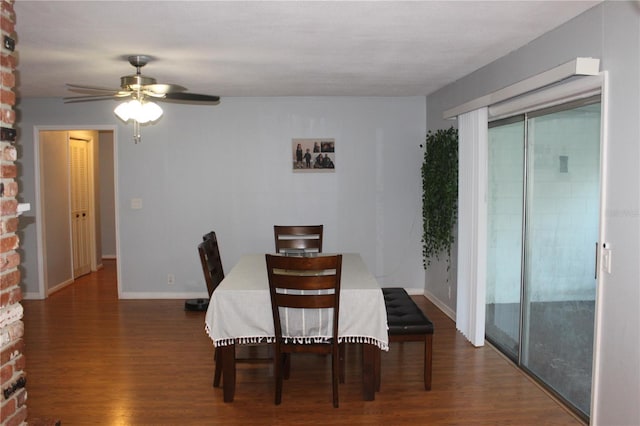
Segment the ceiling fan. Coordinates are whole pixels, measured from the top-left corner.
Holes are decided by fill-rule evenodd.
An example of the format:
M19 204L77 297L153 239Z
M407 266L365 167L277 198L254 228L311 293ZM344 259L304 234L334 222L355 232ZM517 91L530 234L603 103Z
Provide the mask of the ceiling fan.
M140 132L140 124L151 123L159 119L162 115L162 109L152 101L176 102L194 104L218 104L220 100L219 96L191 93L187 92L185 87L179 85L158 83L155 78L142 75L141 68L154 59L150 56L144 55L131 55L126 58L132 66L136 68L136 74L121 77L120 87L116 89L74 84L67 84L67 88L72 91L85 94L81 96L64 97L64 103L72 103L122 98L126 100L113 110L117 116L125 122L132 120L134 125L134 140L137 144L141 139Z

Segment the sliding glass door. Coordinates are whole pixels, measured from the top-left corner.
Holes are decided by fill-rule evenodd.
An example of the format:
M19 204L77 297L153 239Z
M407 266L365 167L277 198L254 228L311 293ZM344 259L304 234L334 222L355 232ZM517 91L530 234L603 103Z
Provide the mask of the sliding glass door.
M585 417L589 417L590 403L596 279L596 256L599 222L600 190L600 105L596 98L528 114L505 122L492 123L489 133L489 157L487 291L487 338L558 396L565 400Z
M490 125L488 144L488 182L487 213L488 217L487 244L486 325L485 334L490 341L514 361L518 360L520 337L522 253L524 173L524 148L525 128L524 115Z

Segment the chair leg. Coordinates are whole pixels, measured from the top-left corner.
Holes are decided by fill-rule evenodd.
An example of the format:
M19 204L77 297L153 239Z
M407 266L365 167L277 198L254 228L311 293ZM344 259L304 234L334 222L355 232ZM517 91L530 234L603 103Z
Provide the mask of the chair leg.
M282 355L277 349L274 354L274 368L275 390L275 405L280 405L282 397L283 375L283 368L282 361L283 363Z
M333 404L334 408L338 408L339 404L339 400L338 391L339 386L338 382L341 374L341 351L342 345L340 345L339 348L334 348L332 355L332 384Z
M214 356L215 368L214 376L213 387L219 387L222 374L222 358L219 354L219 350L217 347L214 352Z
M283 353L282 356L281 364L283 369L283 379L288 380L290 376L291 362L291 354L287 353Z

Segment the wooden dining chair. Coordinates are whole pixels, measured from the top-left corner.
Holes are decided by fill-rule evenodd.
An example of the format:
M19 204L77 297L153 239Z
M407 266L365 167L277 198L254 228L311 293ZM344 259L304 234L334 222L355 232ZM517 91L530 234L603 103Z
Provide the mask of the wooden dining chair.
M333 406L338 408L338 383L340 375L340 352L338 338L339 301L342 264L342 255L310 257L295 257L266 254L266 260L273 317L275 334L274 358L275 404L280 405L282 398L282 390L287 358L293 353L307 352L321 354L330 354L332 359L332 378ZM327 333L317 337L309 336L300 336L290 330L292 314L291 310L305 310L305 323L313 323L313 313L319 318L332 318L325 326ZM281 319L281 308L289 309L289 328L285 328ZM332 311L332 315L320 315L320 310L328 312Z
M198 250L207 288L210 299L216 288L224 278L224 273L216 235L214 231L211 231L203 236L203 240L198 246Z
M277 253L297 253L313 252L322 253L323 233L323 225L288 226L274 225L275 248Z
M203 236L203 242L198 245L198 251L208 293L209 298L198 298L185 301L185 310L190 311L206 311L212 294L214 290L224 278L224 274L220 257L217 240L215 232L211 231Z
M203 236L203 241L198 244L198 251L207 288L210 299L217 287L224 278L224 273L216 235L213 230ZM219 387L222 374L222 366L221 357L219 354L219 348L216 348L214 354L215 368L213 386Z

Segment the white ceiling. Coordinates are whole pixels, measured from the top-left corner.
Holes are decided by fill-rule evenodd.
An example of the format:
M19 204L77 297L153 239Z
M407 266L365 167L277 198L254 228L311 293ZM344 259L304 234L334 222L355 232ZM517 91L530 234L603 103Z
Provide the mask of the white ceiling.
M522 46L595 5L598 1L291 1L38 1L16 0L14 7L17 15L18 97L61 97L75 94L65 89L65 83L118 88L121 76L136 72L123 57L133 53L151 55L156 59L143 69L143 74L154 77L160 82L184 85L191 92L227 96L399 96L426 95Z

